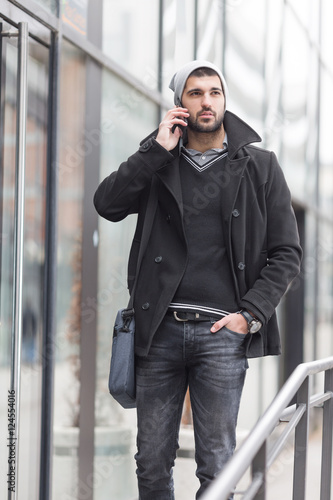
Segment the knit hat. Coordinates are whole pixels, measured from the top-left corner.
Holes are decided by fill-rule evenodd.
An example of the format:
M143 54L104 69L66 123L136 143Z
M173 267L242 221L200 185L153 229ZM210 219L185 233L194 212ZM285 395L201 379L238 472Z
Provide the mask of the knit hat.
M181 103L181 99L188 77L194 70L201 68L209 68L215 71L220 78L225 99L225 104L228 96L228 91L226 83L224 78L219 68L212 63L208 61L200 60L196 60L188 63L183 66L179 71L175 73L170 82L169 87L174 93L174 102L178 107Z

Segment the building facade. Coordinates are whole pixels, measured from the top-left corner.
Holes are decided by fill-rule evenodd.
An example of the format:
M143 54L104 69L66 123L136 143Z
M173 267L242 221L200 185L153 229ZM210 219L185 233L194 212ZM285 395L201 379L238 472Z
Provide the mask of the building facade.
M333 164L330 119L333 113L332 3L328 0L89 0L2 0L0 6L0 92L0 191L1 195L0 306L0 375L2 391L0 407L0 442L9 444L0 446L1 495L10 499L69 500L96 499L133 500L136 496L134 454L136 421L134 410L122 410L109 396L107 386L113 321L117 310L127 303L126 271L128 254L135 225L134 215L116 225L99 219L91 203L98 183L138 148L139 142L154 129L173 101L168 85L172 74L183 64L193 59L208 59L222 68L230 90L229 108L250 124L262 136L262 146L276 152L290 187L304 252L303 269L278 308L284 354L278 358L251 360L239 418L239 427L250 429L296 364L333 354Z

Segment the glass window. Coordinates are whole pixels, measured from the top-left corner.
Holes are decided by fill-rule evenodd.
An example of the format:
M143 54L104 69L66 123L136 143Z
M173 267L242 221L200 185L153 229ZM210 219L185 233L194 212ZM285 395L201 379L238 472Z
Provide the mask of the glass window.
M321 75L320 116L320 139L319 143L320 159L320 169L319 186L320 196L319 200L320 208L325 212L331 215L333 214L333 156L331 130L331 119L333 111L333 93L332 95L333 82L332 73L323 68L322 67Z
M333 17L333 3L329 0L322 0L321 3L322 8L321 13L321 50L324 63L332 73L333 67L332 51L333 41L332 19Z
M16 98L17 76L17 42L15 38L9 40L9 44L5 37L1 64L7 69L3 74L1 82L1 89L2 99L5 104L1 111L1 130L3 134L1 147L0 204L1 243L0 250L1 265L0 270L0 308L1 318L0 341L0 363L3 368L3 387L10 388L11 362L11 340L13 324L12 302L13 298L14 240L15 223L14 219L15 207L15 182L16 128ZM5 468L7 457L3 448L0 453L1 460L0 464ZM3 407L7 406L7 393L6 400L2 399ZM5 420L1 419L2 429L6 427ZM7 436L1 436L5 440Z
M103 49L106 54L126 70L154 89L157 89L158 77L158 52L159 2L148 0L121 0L103 0Z
M322 221L319 225L319 235L317 245L317 251L316 256L318 264L319 273L318 288L319 286L318 309L318 321L315 341L317 345L317 359L326 358L329 353L333 353L333 311L332 307L333 301L333 258L332 254L333 242L333 230L331 225Z
M36 0L36 3L39 4L54 15L58 15L58 6L59 0Z
M162 40L163 55L162 60L163 64L162 79L162 88L163 94L173 102L173 94L169 88L169 84L172 76L179 68L194 58L194 2L191 0L180 1L176 0L165 0L163 3L163 11Z
M316 313L315 307L317 302L316 291L316 274L317 270L316 259L316 247L317 243L314 235L316 234L317 216L309 210L305 219L305 236L304 253L301 273L297 279L305 280L305 298L304 321L304 356L306 361L314 359L313 357L315 350L315 339L316 335L314 331L317 325L314 324L314 320Z
M281 0L277 1L273 0L267 4L266 40L265 47L265 95L266 93L265 114L262 135L264 147L274 151L279 155L282 138L282 132L286 122L281 109L280 97L280 93L282 81L281 62L282 30L282 25L284 5Z
M319 220L316 214L310 212L307 216L307 222L306 231L307 239L305 247L305 252L303 260L303 266L300 278L306 280L305 297L304 326L304 336L305 358L307 360L324 358L333 352L333 311L332 307L333 297L333 260L332 256L333 240L333 231L332 224L324 220ZM314 238L317 232L318 226L318 239Z
M308 94L309 72L310 46L306 34L295 17L294 12L287 7L285 18L282 63L282 92L281 107L284 118L283 137L283 164L288 181L293 188L294 195L302 198L306 188L306 182L305 169L308 140L315 144L315 137L309 139L309 121L307 115L309 109ZM313 173L315 167L312 162L311 167ZM309 190L313 191L312 185Z
M20 400L16 402L20 414L17 447L19 453L16 459L18 485L21 500L38 497L39 479L41 413L42 357L42 343L44 319L44 285L46 192L48 107L48 92L49 50L30 38L27 80L28 85L26 135L26 155L24 215L24 239L22 301L22 340L20 364L21 373ZM11 354L15 323L13 319L13 298L15 274L15 235L15 196L17 141L16 121L17 117L17 39L3 37L2 42L1 63L2 67L1 90L2 106L0 120L1 140L0 163L0 215L1 237L0 262L0 310L1 314L0 347L1 386L3 391L0 407L1 442L6 442L8 435L3 435L8 431L7 404L8 391L10 387L10 373L14 368ZM0 451L0 466L3 471L7 471L8 449L5 445ZM5 497L8 484L4 481L0 485L1 496ZM10 29L5 23L1 28Z
M88 7L89 0L62 0L62 18L63 22L70 26L72 29L85 36L87 33Z
M96 479L95 500L104 499L103 492L108 490L108 497L120 500L129 500L135 497L136 485L134 454L136 418L135 410L123 410L109 395L107 386L110 361L113 323L118 309L127 305L129 298L127 287L127 260L137 218L133 215L121 222L115 224L99 218L99 262L97 303L98 307L97 381L95 405L95 418L97 426L95 432L95 475ZM101 180L118 168L121 162L137 150L140 141L156 127L157 107L136 90L106 71L103 75L102 113L101 172ZM102 474L101 462L111 474Z
M289 7L294 13L298 18L304 27L308 27L309 24L313 24L311 22L311 4L315 4L317 2L313 2L313 0L302 0L302 2L299 2L299 0L288 0Z
M222 40L222 21L223 13L222 2L219 0L198 0L198 14L197 37L197 59L202 60L208 60L214 63L221 68L222 60L222 51L223 47Z
M38 491L39 460L40 456L39 446L40 440L41 384L42 341L44 306L44 288L45 236L47 151L48 97L48 76L49 66L48 62L49 50L30 38L29 45L28 82L29 89L28 96L28 113L26 143L25 210L23 295L22 328L22 374L20 429L20 465L19 482L20 496L23 500Z
M226 36L225 73L227 83L229 88L230 96L228 108L233 111L246 121L260 133L262 128L264 99L265 92L264 83L265 15L265 0L251 0L250 1L230 3L226 9L226 25L227 29Z
M77 463L78 429L80 406L79 400L80 378L80 324L81 302L81 263L82 241L82 204L84 185L84 162L86 153L84 132L85 122L85 59L81 52L63 40L60 71L60 114L59 161L57 166L58 180L58 211L57 274L57 305L55 381L54 429L53 494L54 499L72 496L77 486Z

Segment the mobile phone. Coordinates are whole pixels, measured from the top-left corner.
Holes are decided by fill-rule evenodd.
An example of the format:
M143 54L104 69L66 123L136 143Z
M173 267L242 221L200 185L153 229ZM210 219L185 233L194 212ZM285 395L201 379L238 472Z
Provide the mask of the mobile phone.
M174 133L176 128L179 127L183 132L185 127L186 126L183 126L179 124L175 124L175 126L174 124L171 130L172 133ZM179 118L185 122L186 125L187 123L187 122L186 118L182 117L176 117Z

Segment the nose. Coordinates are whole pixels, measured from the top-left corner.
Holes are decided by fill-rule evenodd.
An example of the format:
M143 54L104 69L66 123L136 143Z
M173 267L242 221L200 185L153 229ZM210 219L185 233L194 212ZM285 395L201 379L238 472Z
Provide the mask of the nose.
M211 101L210 94L208 93L204 93L202 96L201 104L203 108L208 107L212 106L211 105Z

